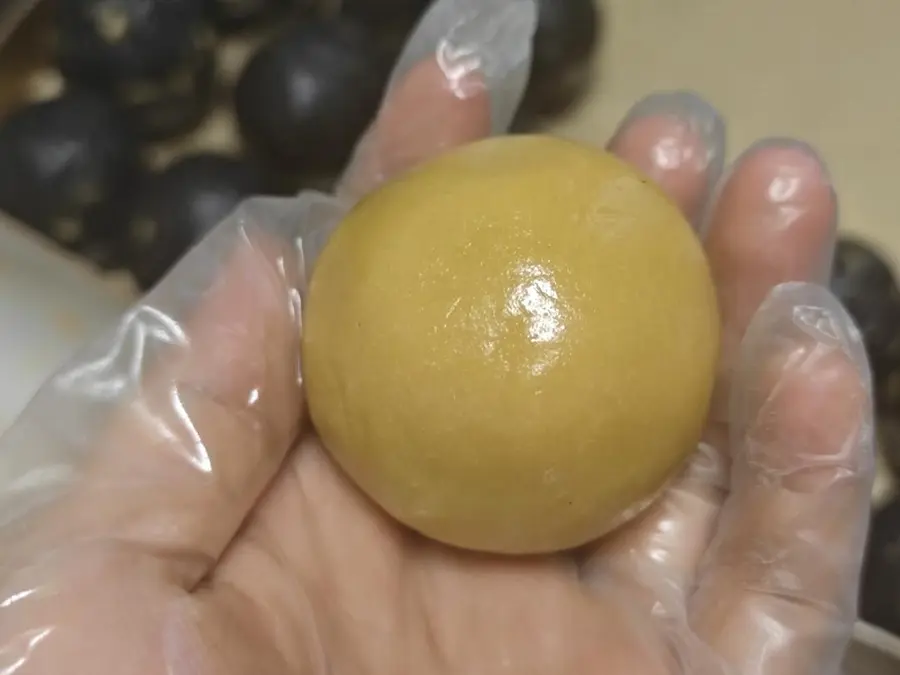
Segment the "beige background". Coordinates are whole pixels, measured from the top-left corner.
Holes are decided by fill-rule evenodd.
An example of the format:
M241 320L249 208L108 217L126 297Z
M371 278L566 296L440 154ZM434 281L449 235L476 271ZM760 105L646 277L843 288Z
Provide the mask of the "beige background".
M597 144L604 143L631 104L653 90L690 88L702 94L722 112L728 122L729 158L760 137L790 135L814 143L828 163L841 199L841 227L876 240L900 263L900 44L900 0L598 0L605 8L605 38L596 62L597 83L587 100L571 117L555 127L561 134ZM845 669L854 675L900 674L900 641L860 623ZM883 500L890 489L885 473L876 493Z
M605 42L597 58L597 85L582 107L558 127L562 134L597 143L603 142L633 102L656 89L692 88L702 94L724 114L729 124L729 157L761 136L792 135L813 143L828 161L841 199L841 226L872 237L900 260L900 8L900 0L598 0L605 8Z

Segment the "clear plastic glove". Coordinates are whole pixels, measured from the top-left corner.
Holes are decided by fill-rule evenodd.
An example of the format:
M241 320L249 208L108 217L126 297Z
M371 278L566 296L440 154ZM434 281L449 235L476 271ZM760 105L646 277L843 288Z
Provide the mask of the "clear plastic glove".
M614 152L652 176L698 226L714 269L725 325L720 378L707 435L683 475L652 509L587 551L541 558L499 559L453 551L409 534L376 510L342 477L313 437L304 415L299 340L305 268L351 200L407 167L447 148L506 128L522 92L535 13L530 0L440 0L411 43L375 122L348 172L338 200L322 195L253 200L241 208L112 330L51 378L0 446L0 672L6 675L243 675L453 673L784 675L836 673L852 627L874 461L869 374L858 331L825 287L837 219L834 194L825 170L811 149L791 141L767 141L748 150L723 177L724 129L714 110L691 94L654 95L634 108L609 145Z

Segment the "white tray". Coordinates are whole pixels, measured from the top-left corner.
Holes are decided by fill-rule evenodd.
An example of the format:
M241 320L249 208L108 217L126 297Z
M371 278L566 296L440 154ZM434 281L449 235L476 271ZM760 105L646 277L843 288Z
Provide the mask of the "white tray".
M81 263L67 257L0 215L0 432L7 428L42 383L86 340L113 322L132 301L131 286L123 279L104 279Z

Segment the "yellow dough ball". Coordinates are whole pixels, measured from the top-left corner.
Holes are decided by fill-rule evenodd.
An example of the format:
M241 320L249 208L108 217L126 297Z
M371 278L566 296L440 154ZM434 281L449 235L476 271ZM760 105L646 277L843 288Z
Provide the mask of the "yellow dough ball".
M432 539L467 549L512 554L550 552L575 547L603 535L656 496L695 448L707 414L718 350L719 324L715 291L702 246L677 208L648 180L611 155L567 141L541 136L510 136L479 142L449 153L384 186L361 201L332 235L314 269L304 309L302 364L310 414L325 447L359 488L399 521Z

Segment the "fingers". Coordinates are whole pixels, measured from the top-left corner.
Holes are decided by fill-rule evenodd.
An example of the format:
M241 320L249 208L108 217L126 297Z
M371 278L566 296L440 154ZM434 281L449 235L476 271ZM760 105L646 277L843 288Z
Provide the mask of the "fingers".
M740 340L748 324L747 306L751 314L772 287L783 281L819 279L827 268L836 225L836 205L825 168L807 146L790 141L767 141L751 148L738 159L720 184L709 209L702 205L696 211L703 219L695 221L706 236L707 250L720 297L723 330L730 340ZM711 537L727 483L727 427L721 423L711 425L705 440L681 476L646 514L605 541L586 569L588 578L611 574L637 587L648 605L655 605L655 611L681 611L683 597L693 589L697 565ZM622 148L622 134L635 135L642 117L631 112L613 147ZM713 414L720 420L727 419L726 396L718 392ZM717 128L707 115L696 114L697 120L687 128ZM692 193L671 177L663 175L664 185L678 186L683 200ZM729 374L733 348L726 350L720 372ZM677 153L657 151L651 143L643 156L670 156ZM637 106L637 110L660 106L658 95ZM681 94L680 109L689 109L687 96ZM719 387L721 393L731 379L722 376ZM694 190L703 195L702 181L696 179ZM708 110L708 106L695 104L693 109Z
M476 71L466 75L462 83L450 84L436 59L426 59L413 67L387 98L373 127L361 142L356 158L339 186L339 194L353 200L377 187L390 176L399 175L430 157L452 148L487 136L490 130L490 100L481 75Z
M651 516L643 526L655 533L656 559L660 557L660 546L665 540L666 565L656 565L656 586L661 582L679 598L694 586L696 567L712 535L721 501L726 493L728 478L728 395L735 352L753 313L774 286L787 281L825 281L836 227L836 201L825 167L809 147L790 140L765 141L749 149L736 161L718 188L705 226L707 251L718 294L723 326L723 343L716 394L712 403L711 422L697 456L693 458L682 482L675 483L659 506L656 520Z
M720 177L725 154L725 131L724 122L712 106L696 95L689 92L668 92L650 95L634 106L616 132L609 145L610 151L627 161L651 178L679 205L687 218L698 227L711 189Z
M703 445L684 474L648 512L603 541L586 559L582 569L583 577L592 585L612 575L619 584L627 584L648 605L659 604L661 599L671 595L674 602L664 602L665 606L676 606L693 578L696 551L704 548L709 537L709 523L718 506L719 477L722 470L720 457L709 446ZM720 175L725 151L725 130L723 121L708 103L691 93L677 92L652 95L635 106L620 127L610 144L611 151L652 177L698 228L709 193Z
M497 133L506 132L525 89L531 57L530 41L536 25L536 7L533 0L442 0L432 5L411 38L394 71L382 109L356 151L354 160L339 185L337 193L352 200L373 189L390 177L401 174L425 160L451 148Z
M532 39L537 26L538 2L534 0L440 0L432 3L409 40L395 68L389 88L405 77L408 71L425 59L436 59L444 74L445 81L462 97L467 97L467 87L461 86L469 75L477 71L483 79L485 87L490 93L492 134L506 133L519 107L529 78L532 56Z
M161 570L177 583L188 585L203 575L225 546L280 464L298 430L302 412L299 365L299 291L304 275L291 242L300 219L312 226L313 213L307 200L261 199L242 206L213 236L187 257L152 295L129 312L111 335L54 377L3 441L4 451L22 461L3 500L15 517L0 532L17 543L9 551L25 558L40 551L107 541L106 548L127 550L159 560ZM56 484L41 480L52 470L57 473Z
M723 507L715 537L692 602L691 622L700 637L731 666L731 671L776 675L805 672L831 672L838 664L856 614L857 583L867 526L874 467L873 431L870 376L861 337L838 301L823 287L792 282L773 290L750 324L734 367L731 441L733 456L731 491Z
M797 141L775 139L759 143L748 150L736 163L723 184L710 216L706 245L718 292L723 325L723 343L716 394L714 398L712 416L716 422L727 421L727 393L730 389L730 375L739 346L751 318L772 288L781 283L791 281L827 282L837 223L837 205L830 178L822 162L811 148Z

